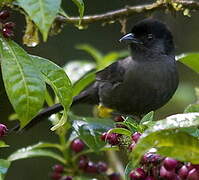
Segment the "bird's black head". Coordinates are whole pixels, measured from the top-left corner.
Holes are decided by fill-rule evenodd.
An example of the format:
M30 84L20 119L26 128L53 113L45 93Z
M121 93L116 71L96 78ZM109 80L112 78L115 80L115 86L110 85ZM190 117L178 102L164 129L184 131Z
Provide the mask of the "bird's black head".
M173 38L171 33L166 26L166 25L154 19L146 19L144 20L139 22L132 28L131 33L128 34L124 36L120 39L121 43L123 41L128 43L133 51L147 50L153 52L161 53L162 54L166 54L171 55L169 54L174 54L174 47Z

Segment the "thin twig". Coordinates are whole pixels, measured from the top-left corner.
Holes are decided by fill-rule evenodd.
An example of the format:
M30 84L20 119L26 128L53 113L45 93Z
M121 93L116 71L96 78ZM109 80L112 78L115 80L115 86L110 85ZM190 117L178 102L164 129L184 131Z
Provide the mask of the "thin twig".
M128 18L134 15L139 13L152 12L157 10L168 9L169 4L170 5L172 6L172 3L176 3L182 6L182 9L197 10L199 10L199 2L190 0L175 0L171 1L165 0L159 0L154 3L142 5L134 6L127 6L121 9L116 10L108 12L101 14L92 15L84 16L81 21L82 24L85 25L90 24L96 22L108 22L115 21L121 19ZM80 19L79 17L69 17L59 16L55 19L63 23L67 23L78 24ZM174 10L176 9L174 8L173 8Z

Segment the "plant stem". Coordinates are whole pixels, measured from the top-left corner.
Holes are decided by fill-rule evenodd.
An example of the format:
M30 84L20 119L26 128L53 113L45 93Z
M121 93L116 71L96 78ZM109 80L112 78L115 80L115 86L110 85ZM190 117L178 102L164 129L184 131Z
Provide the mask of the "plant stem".
M106 152L108 157L108 158L111 165L111 167L113 167L115 171L119 173L121 176L122 180L125 180L124 172L124 168L115 151L108 151Z

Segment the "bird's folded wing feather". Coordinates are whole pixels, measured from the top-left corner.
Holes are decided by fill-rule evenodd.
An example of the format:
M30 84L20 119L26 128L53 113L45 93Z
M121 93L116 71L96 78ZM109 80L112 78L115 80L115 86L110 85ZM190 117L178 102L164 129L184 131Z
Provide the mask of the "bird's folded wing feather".
M96 75L96 81L101 81L113 83L118 82L123 82L123 78L125 73L125 71L124 67L121 66L121 61L116 61L118 62L115 62L104 69L102 70L97 72Z

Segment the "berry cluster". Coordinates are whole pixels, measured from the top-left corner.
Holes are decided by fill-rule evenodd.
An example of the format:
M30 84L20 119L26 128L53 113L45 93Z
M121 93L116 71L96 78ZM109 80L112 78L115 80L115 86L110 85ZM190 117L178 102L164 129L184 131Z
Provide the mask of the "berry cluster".
M108 169L108 165L104 162L100 161L95 163L96 162L91 161L88 157L84 155L85 156L80 156L80 157L77 162L78 170L79 171L89 174L93 174L100 175L100 174L104 176L108 177L109 180L121 180L119 175L116 173L108 174L107 176L106 172ZM66 176L65 174L67 173L63 166L61 165L54 165L53 167L53 171L51 174L51 178L54 180L71 180L74 178L71 176ZM83 151L85 147L85 145L82 140L81 140L77 138L72 141L70 146L71 150L75 153L79 153Z
M51 178L54 180L72 180L73 179L72 176L68 176L64 175L64 167L62 165L58 164L54 165L52 169L53 169L53 171L51 175Z
M181 180L199 180L199 165L194 165L190 163L184 163L168 157L164 158L156 154L150 153L148 153L143 156L142 162L142 166L141 167L134 170L129 174L131 180Z
M6 20L10 15L10 13L6 10L2 10L4 11L0 11L0 29L2 33L5 38L8 38L14 35L13 33L13 29L15 25L15 23L11 22L5 22Z
M163 157L154 153L146 153L143 157L141 162L140 167L133 170L129 173L130 180L199 180L199 165L194 165L190 163L184 163L168 157ZM121 143L121 135L114 133L110 133L106 132L101 135L101 140L108 142L111 145L120 145ZM131 151L133 150L141 135L141 133L137 132L136 132L132 135L130 144L127 148ZM114 119L117 122L122 122L125 120L120 116L119 116ZM118 127L118 125L115 126ZM125 128L127 127L122 127Z

